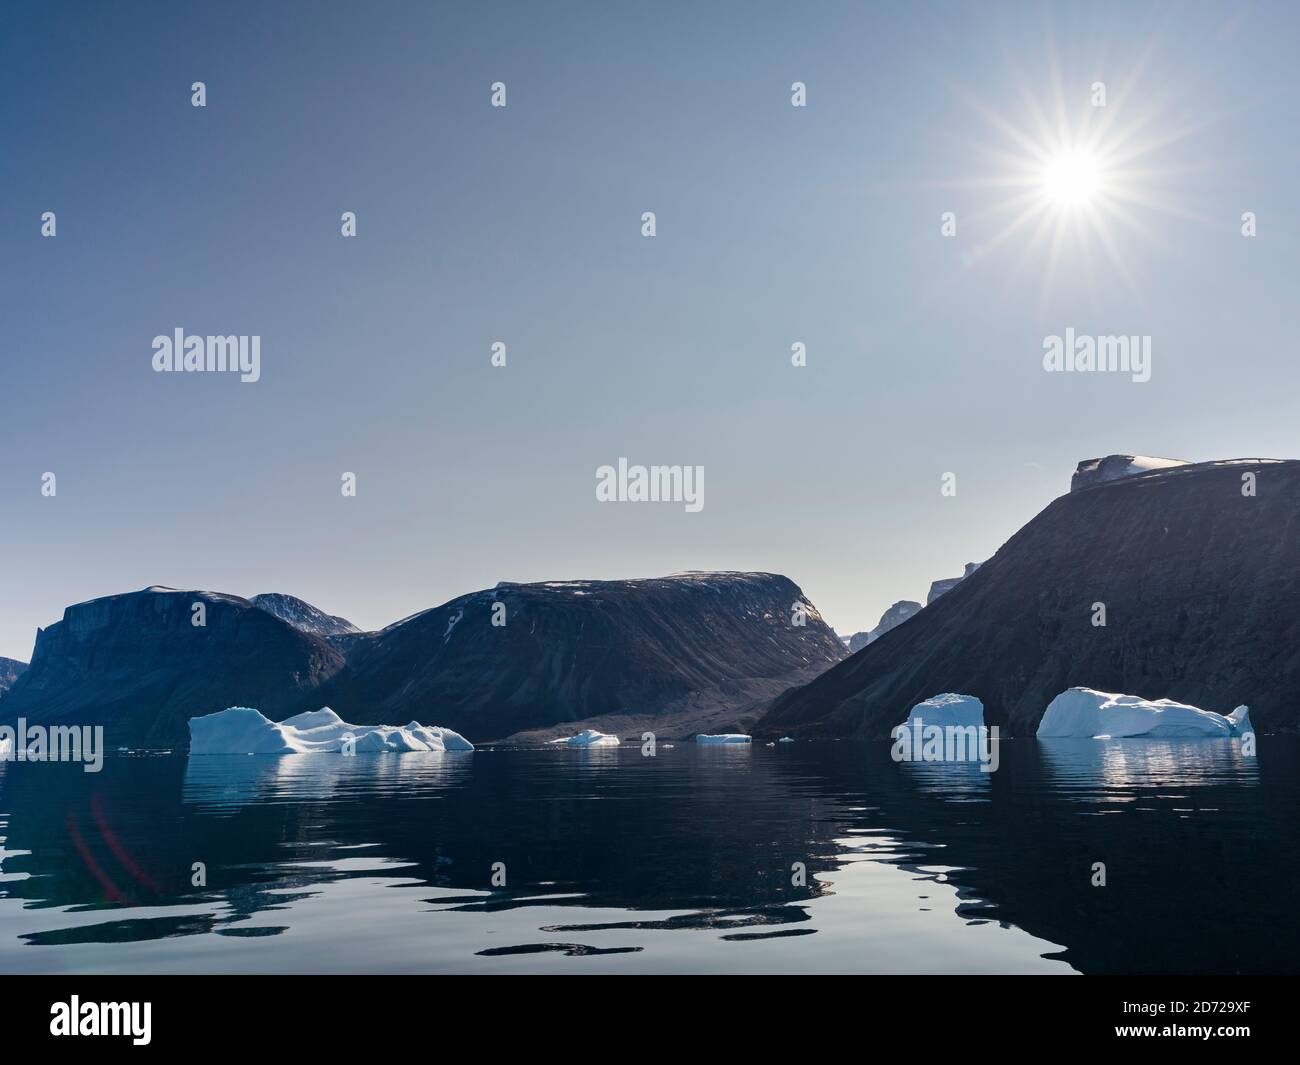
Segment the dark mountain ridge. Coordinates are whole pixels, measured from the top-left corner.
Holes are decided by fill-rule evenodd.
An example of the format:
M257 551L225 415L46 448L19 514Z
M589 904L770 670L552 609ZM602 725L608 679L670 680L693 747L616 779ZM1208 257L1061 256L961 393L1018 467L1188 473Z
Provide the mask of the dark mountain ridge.
M808 684L780 695L758 725L758 732L885 737L918 701L948 690L974 695L984 701L986 720L1017 736L1032 735L1050 699L1075 684L1158 699L1168 697L1224 713L1247 702L1255 727L1264 733L1300 727L1300 461L1235 460L1176 466L1080 487L1057 499L1009 539L991 560L911 618ZM1256 495L1243 495L1243 474L1255 474ZM1099 603L1105 606L1105 626L1093 625Z
M761 573L686 573L658 579L509 584L464 596L391 626L354 646L343 669L319 693L342 717L360 724L427 719L481 741L617 713L639 720L692 712L706 706L723 715L758 704L845 657L843 646L794 582L780 575ZM805 605L805 625L791 624L796 602ZM492 625L494 614L506 624Z
M288 612L305 630L247 599L213 592L152 588L69 606L61 620L38 632L32 665L4 698L0 721L24 716L29 722L103 724L111 743L150 746L186 745L188 719L236 705L254 706L274 720L327 704L356 724L423 722L451 727L477 741L617 712L630 720L712 720L751 710L844 657L844 648L795 584L783 576L759 573L687 573L659 579L508 584L466 595L373 633L318 634L311 629L317 619L298 608ZM205 625L193 625L196 604L203 605ZM805 618L803 626L791 623L797 603Z
M254 705L273 717L288 714L300 695L343 666L343 656L321 639L302 632L244 599L220 593L154 587L68 606L61 620L38 631L32 663L4 698L0 719L26 718L31 724L102 724L110 742L163 746L188 743L188 718L234 705ZM201 605L204 625L195 625L195 605Z

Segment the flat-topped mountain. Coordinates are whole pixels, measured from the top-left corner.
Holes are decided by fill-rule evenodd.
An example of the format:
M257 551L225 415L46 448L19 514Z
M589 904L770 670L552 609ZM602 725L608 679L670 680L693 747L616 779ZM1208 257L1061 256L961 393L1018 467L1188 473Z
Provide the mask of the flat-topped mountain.
M215 592L152 588L70 606L61 620L38 632L32 665L4 698L0 720L102 724L114 744L161 746L186 744L188 719L234 706L253 706L273 720L329 704L345 719L364 724L428 720L480 741L612 713L624 715L618 725L731 721L809 678L844 657L845 649L790 579L766 573L685 573L659 579L508 584L461 597L373 633L316 634L316 616L302 610L272 612L261 603Z
M1114 454L1099 458L1080 461L1071 479L1071 492L1107 481L1135 475L1150 470L1163 469L1190 464L1188 460L1126 454Z
M38 631L32 662L3 700L0 718L7 721L22 716L32 723L103 724L110 742L162 746L187 743L187 718L236 705L255 705L271 716L292 712L300 695L343 666L342 655L319 638L306 634L244 599L219 593L152 587L145 590L106 597L67 607L61 620Z
M499 584L496 588L464 596L362 639L349 653L347 665L323 687L320 698L347 719L363 723L428 719L462 733L475 742L616 714L622 727L636 727L650 720L707 719L750 708L839 661L846 653L836 636L791 580L773 573L684 573L658 579ZM791 623L799 603L804 625Z
M883 737L915 704L940 692L962 692L982 699L987 720L1018 736L1032 735L1050 699L1072 686L1182 701L1225 714L1244 702L1260 731L1294 730L1300 722L1300 462L1251 459L1172 466L1084 485L1051 503L976 571L907 622L804 686L780 696L760 723L760 731Z

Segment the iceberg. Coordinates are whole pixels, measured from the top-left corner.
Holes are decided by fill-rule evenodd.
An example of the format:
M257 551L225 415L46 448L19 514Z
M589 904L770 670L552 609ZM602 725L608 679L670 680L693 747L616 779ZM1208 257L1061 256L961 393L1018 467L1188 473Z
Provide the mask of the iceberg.
M1252 731L1248 707L1241 705L1227 716L1167 699L1151 701L1132 695L1106 693L1083 687L1074 687L1055 697L1047 708L1037 730L1037 738L1083 738L1106 739L1134 737L1229 737L1243 735Z
M550 741L553 744L560 744L570 747L586 748L591 747L603 747L620 745L620 738L615 735L602 733L597 730L589 728L571 737L563 737Z
M957 727L975 726L981 729L984 725L984 708L981 700L973 696L954 693L945 693L933 696L913 706L904 725L909 728L916 728L919 720L920 726Z
M751 743L752 736L742 734L698 734L695 742L702 744L747 744Z
M355 753L474 751L473 744L455 731L412 721L404 726L348 724L328 707L296 715L281 722L272 722L257 710L249 707L230 707L223 711L190 719L190 754L254 754L341 753L346 739L352 737Z

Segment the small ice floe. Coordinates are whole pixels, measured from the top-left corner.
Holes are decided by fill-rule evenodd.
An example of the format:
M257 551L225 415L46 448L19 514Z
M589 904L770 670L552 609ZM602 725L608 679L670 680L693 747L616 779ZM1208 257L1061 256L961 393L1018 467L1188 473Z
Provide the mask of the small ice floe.
M563 737L550 741L553 744L561 744L571 747L604 747L621 745L618 735L606 734L589 728L571 737Z
M217 713L190 719L190 754L255 754L342 753L345 749L357 753L473 751L472 743L452 730L412 721L405 726L348 724L328 707L290 717L281 722L272 722L254 708L232 707Z
M698 734L695 742L702 744L751 744L752 737L744 734Z
M773 748L776 746L776 742L769 742L765 744L765 747Z
M1112 694L1075 686L1055 697L1047 708L1037 730L1037 738L1083 738L1106 739L1140 737L1179 738L1240 736L1253 731L1247 706L1242 705L1226 716L1168 699L1150 701L1134 695Z

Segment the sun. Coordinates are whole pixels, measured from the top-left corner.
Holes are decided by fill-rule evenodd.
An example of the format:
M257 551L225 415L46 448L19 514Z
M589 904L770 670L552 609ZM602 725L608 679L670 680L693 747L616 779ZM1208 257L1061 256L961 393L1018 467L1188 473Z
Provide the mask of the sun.
M1063 208L1082 207L1094 202L1104 191L1102 166L1097 155L1085 149L1067 148L1058 151L1047 158L1042 168L1041 179L1042 192L1050 203Z
M1140 289L1138 268L1149 262L1152 252L1169 253L1160 217L1211 225L1189 192L1188 178L1204 168L1192 154L1198 148L1188 140L1202 131L1208 121L1188 112L1180 98L1137 91L1140 69L1133 73L1131 82L1113 83L1108 101L1098 104L1087 77L1064 82L1055 68L1032 84L1014 76L993 103L958 88L963 104L949 141L955 146L950 174L936 185L964 191L973 203L966 214L967 234L975 234L962 259L964 270L1000 254L1010 287L1026 277L1037 278L1041 303L1064 286L1095 288L1117 281L1136 294Z

